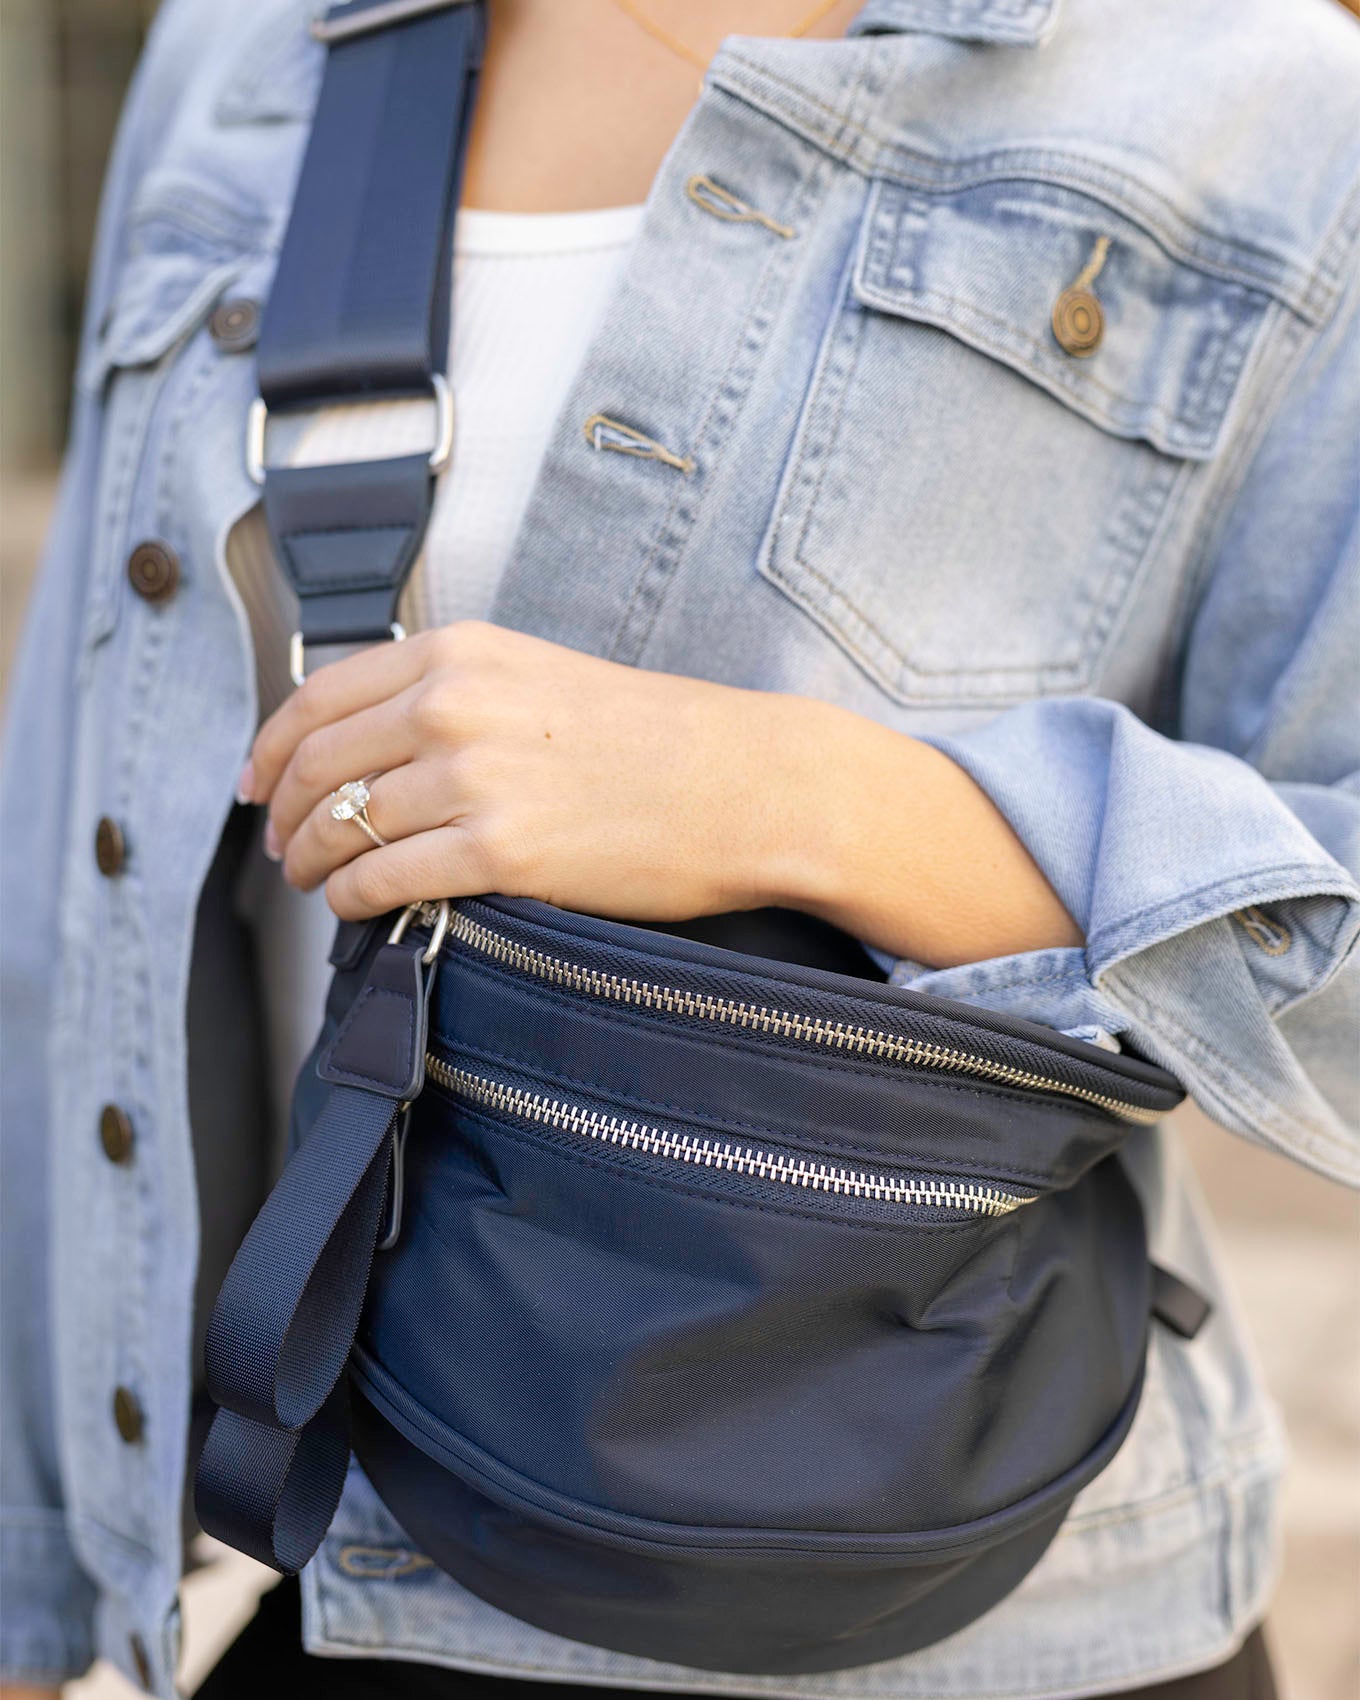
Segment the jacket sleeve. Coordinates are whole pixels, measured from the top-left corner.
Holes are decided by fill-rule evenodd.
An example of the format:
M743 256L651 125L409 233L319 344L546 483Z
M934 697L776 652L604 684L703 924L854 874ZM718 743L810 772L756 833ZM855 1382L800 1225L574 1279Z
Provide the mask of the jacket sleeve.
M965 769L1005 814L1085 933L1085 951L1035 953L1041 960L977 965L973 993L1068 1029L1092 1022L1173 1071L1207 1112L1232 1129L1335 1177L1360 1184L1360 1092L1356 1077L1360 968L1354 948L1360 925L1360 514L1360 273L1353 273L1348 294L1296 367L1219 523L1186 636L1168 737L1110 700L1050 699L1020 706L973 730L929 739ZM968 996L967 969L913 977L920 988Z
M82 1571L65 1514L55 1416L49 1192L61 1182L49 1169L47 1044L57 956L61 869L65 859L89 536L101 442L101 397L78 390L57 505L8 694L2 784L13 805L6 813L0 872L0 1234L0 1681L57 1682L80 1673L92 1661L94 1590ZM108 170L86 305L83 355L111 297L129 198L174 86L169 63L191 49L178 0L165 8L129 95Z

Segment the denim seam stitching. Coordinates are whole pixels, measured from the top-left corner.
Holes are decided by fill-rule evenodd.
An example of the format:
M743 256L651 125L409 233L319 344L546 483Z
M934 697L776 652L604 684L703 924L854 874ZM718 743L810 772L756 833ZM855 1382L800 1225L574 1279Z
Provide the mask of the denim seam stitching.
M835 110L768 69L728 49L722 59L768 84L771 98L791 93L795 100L779 99L780 110L794 125L866 175L904 182L931 192L950 192L1008 178L1051 181L1091 195L1130 219L1186 263L1277 297L1306 319L1319 311L1312 304L1322 279L1290 256L1217 234L1179 211L1167 198L1137 180L1079 156L1054 149L1000 149L955 160L932 157L873 127L841 119ZM844 156L825 133L799 123L799 108L820 110L876 145L877 153L867 162ZM1217 260L1186 245L1174 232L1177 224L1207 243L1241 253L1259 253L1274 271L1269 278L1229 259ZM738 75L724 81L720 69L713 81L738 99L757 95ZM1119 194L1120 184L1132 186L1149 204L1159 208L1161 217ZM885 162L885 156L917 162L918 172Z
M733 350L688 451L698 462L696 480L678 487L658 527L604 653L616 659L627 651L639 657L646 648L686 543L694 528L703 500L704 453L710 431L726 404L729 426L748 395L767 341L775 308L764 299L779 274L793 266L792 245L782 243L771 248L755 282L750 305L734 343ZM807 209L825 193L816 164L801 174L790 198L799 209ZM751 367L743 388L733 393L734 376L741 368L744 356ZM644 598L654 598L649 615L644 612ZM635 636L628 642L634 623L640 626Z
M925 288L911 293L912 302L937 303L962 310L940 326L944 329L973 317L1000 328L1034 356L1025 369L1041 373L1080 398L1085 387L1097 390L1110 398L1109 416L1130 428L1136 428L1135 414L1153 418L1163 429L1168 446L1178 456L1212 447L1213 432L1206 443L1201 430L1196 439L1175 429L1181 421L1157 403L1140 404L1126 401L1124 397L1089 371L1068 371L1052 360L1047 346L1013 323L963 297ZM901 306L901 299L864 279L858 293L867 303L896 316L917 318ZM984 331L973 329L973 333L993 357L1010 365L1019 351L1005 338L988 338ZM1230 338L1226 332L1217 336L1210 382L1217 383Z
M1102 927L1086 940L1087 959L1104 958L1102 965L1091 972L1101 974L1127 958L1194 927L1225 916L1241 905L1228 900L1238 890L1252 891L1258 882L1295 874L1309 881L1306 889L1275 890L1254 896L1252 901L1274 903L1310 897L1340 897L1352 903L1360 902L1360 891L1337 864L1336 873L1325 871L1325 864L1295 859L1209 880L1169 898L1160 899L1123 914L1117 922ZM1124 944L1124 935L1138 923L1163 915L1173 921L1172 930L1158 938ZM1192 913L1189 907L1197 899L1210 897L1229 904L1226 908Z
M1151 1033L1169 1032L1237 1110L1249 1127L1273 1137L1287 1148L1295 1146L1352 1171L1356 1157L1351 1142L1334 1137L1316 1126L1305 1126L1238 1069L1207 1039L1184 1026L1162 1006L1151 1004L1122 976L1116 977L1116 994Z

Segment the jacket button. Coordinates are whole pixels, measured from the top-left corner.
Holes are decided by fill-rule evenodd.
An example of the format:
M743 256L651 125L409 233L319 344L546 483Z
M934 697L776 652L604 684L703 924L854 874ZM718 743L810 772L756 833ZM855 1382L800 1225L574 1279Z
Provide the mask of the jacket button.
M105 1155L113 1163L122 1165L131 1162L134 1145L134 1131L130 1118L122 1108L113 1104L107 1104L101 1111L99 1127L101 1144Z
M132 1663L138 1682L143 1689L149 1692L153 1684L153 1673L149 1656L144 1642L138 1634L134 1633L129 1637L129 1649Z
M1052 328L1056 339L1065 352L1075 357L1086 357L1093 353L1100 343L1104 332L1104 313L1098 298L1089 289L1073 287L1063 291L1053 307Z
M261 314L258 302L247 298L233 298L220 303L209 318L209 333L219 348L228 353L243 352L253 347L258 340Z
M118 1434L124 1443L130 1445L137 1444L143 1437L145 1424L143 1410L137 1397L125 1386L117 1386L114 1391L113 1402L113 1415Z
M121 873L125 865L127 854L125 837L121 828L111 817L104 816L98 821L95 836L95 857L97 868L102 875L111 878Z
M128 560L127 573L133 589L148 602L155 604L166 602L174 595L180 580L179 558L170 546L160 541L149 540L136 545Z

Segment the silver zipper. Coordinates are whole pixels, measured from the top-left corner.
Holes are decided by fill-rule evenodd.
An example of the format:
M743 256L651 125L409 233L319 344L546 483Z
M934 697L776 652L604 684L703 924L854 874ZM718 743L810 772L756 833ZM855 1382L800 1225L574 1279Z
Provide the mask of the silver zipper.
M623 1004L747 1029L879 1060L964 1074L1001 1084L1056 1093L1090 1103L1133 1123L1152 1124L1165 1114L1089 1088L988 1059L930 1041L714 995L652 983L578 965L524 945L454 909L448 933L461 944L501 964L574 992Z
M501 1082L452 1065L431 1052L426 1059L427 1071L441 1086L467 1102L518 1120L553 1128L609 1145L680 1163L724 1171L797 1188L902 1205L913 1205L987 1216L1002 1216L1032 1201L1030 1197L997 1187L957 1179L911 1178L858 1170L736 1143L670 1131L642 1121L618 1117L571 1102Z

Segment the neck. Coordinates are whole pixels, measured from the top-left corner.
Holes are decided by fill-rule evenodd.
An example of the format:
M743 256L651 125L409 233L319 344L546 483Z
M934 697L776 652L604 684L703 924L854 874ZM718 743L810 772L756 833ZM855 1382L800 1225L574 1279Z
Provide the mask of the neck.
M639 202L645 199L658 166L696 99L700 75L696 67L648 33L612 0L491 0L488 50L467 166L464 201L469 206L508 211L566 211ZM703 57L710 56L727 34L784 35L808 17L812 0L634 0L658 25ZM832 38L842 35L862 0L841 0L809 30L809 35Z

